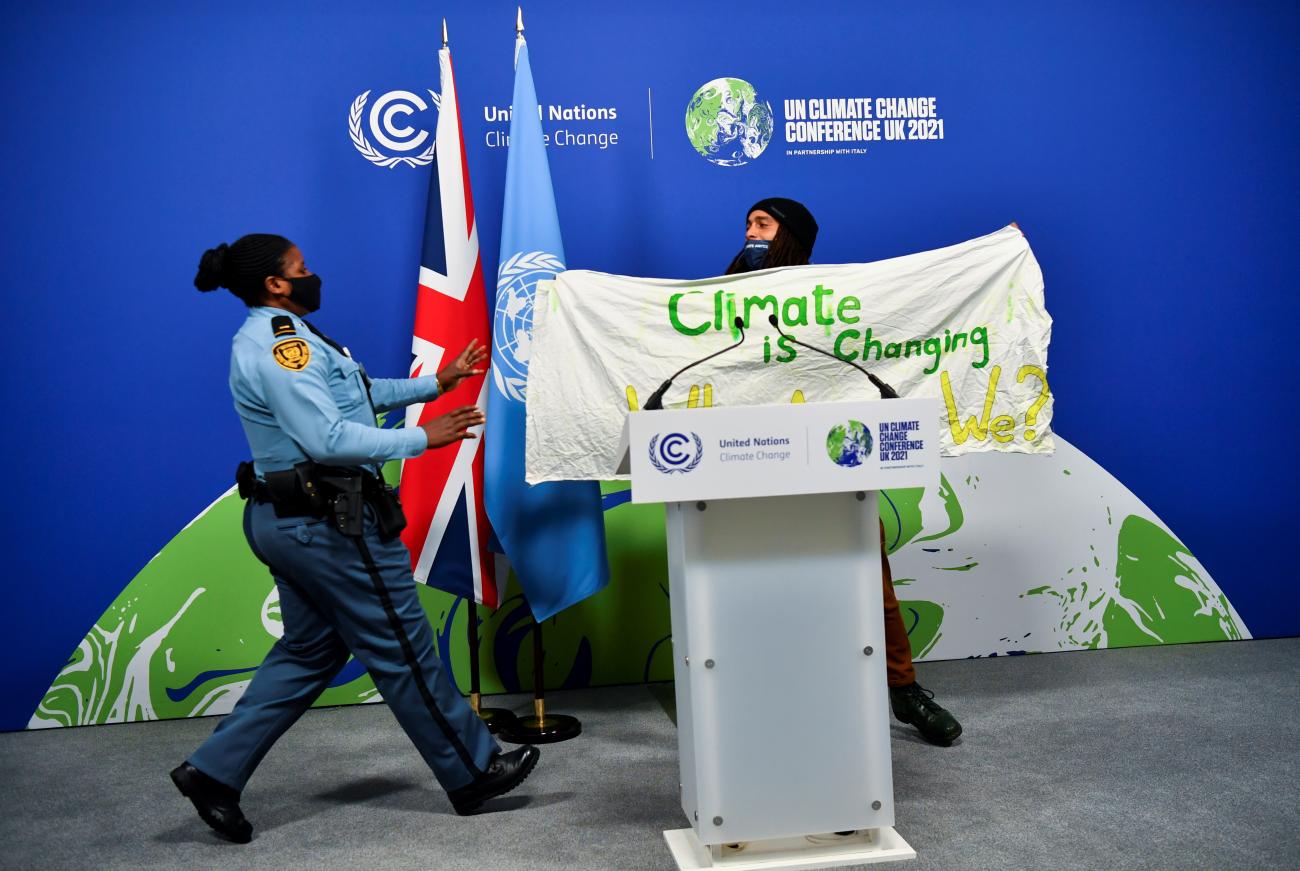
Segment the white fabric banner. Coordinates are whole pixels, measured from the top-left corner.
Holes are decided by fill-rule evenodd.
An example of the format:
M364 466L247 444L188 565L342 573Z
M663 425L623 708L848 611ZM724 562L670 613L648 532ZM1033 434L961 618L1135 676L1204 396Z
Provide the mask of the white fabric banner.
M616 479L620 431L627 411L640 407L661 382L682 367L740 339L735 318L745 322L745 343L681 375L664 397L665 408L875 399L879 392L863 374L843 362L793 344L768 323L770 314L778 316L781 329L798 340L865 367L905 397L941 398L940 445L947 456L977 451L1052 453L1052 398L1047 380L1047 356L1051 327L1040 269L1022 232L1010 225L993 234L953 246L872 263L788 267L694 281L646 279L571 269L537 285L527 387L526 476L529 483L568 479Z

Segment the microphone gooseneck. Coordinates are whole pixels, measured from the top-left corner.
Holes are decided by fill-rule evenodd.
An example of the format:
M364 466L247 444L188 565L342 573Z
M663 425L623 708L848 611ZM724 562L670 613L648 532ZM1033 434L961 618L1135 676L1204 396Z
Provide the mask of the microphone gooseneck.
M665 394L676 378L690 369L716 357L735 349L745 342L744 322L742 318L738 316L734 319L733 324L740 332L740 339L733 344L687 365L665 380L651 395L642 407L642 410L662 410L663 406L662 401Z
M783 331L776 315L769 315L768 321L783 337L787 338L795 344L816 352L840 362L851 366L864 374L878 390L882 399L889 399L900 398L894 388L881 380L862 366L814 346L800 341L792 335Z

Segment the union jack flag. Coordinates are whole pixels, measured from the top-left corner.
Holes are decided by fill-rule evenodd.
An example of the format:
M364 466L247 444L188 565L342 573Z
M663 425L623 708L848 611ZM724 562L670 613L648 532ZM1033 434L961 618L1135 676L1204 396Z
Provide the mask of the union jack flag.
M446 46L440 50L441 93L423 241L413 336L410 377L434 374L474 338L489 347L489 323L477 228L450 53ZM483 502L483 455L481 438L471 439L406 460L401 473L401 493L408 524L401 537L411 553L415 580L492 607L500 603L489 542L490 530ZM413 427L462 405L474 404L484 408L488 381L484 375L464 380L452 394L407 408L405 426Z

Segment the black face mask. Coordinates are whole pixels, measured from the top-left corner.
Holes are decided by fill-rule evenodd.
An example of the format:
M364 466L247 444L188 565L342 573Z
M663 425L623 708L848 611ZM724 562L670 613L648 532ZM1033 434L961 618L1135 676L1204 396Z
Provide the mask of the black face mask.
M761 269L770 246L770 240L748 240L742 250L743 258L749 270Z
M317 311L321 304L321 278L315 274L298 277L280 277L291 284L291 291L288 296L289 300L305 309L309 313Z

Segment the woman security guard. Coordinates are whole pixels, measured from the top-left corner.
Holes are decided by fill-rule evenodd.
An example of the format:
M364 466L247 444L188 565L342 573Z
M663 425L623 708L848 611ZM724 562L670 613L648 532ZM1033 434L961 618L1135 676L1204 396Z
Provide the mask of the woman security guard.
M896 718L917 728L928 742L942 746L950 745L962 732L960 724L952 714L933 700L933 693L917 683L908 634L902 619L892 580L892 573L886 553L883 520L880 526L887 671L891 708ZM745 244L726 270L728 275L776 267L809 264L819 226L804 204L785 198L775 197L761 200L747 211L745 227Z
M225 286L250 308L232 346L230 386L254 459L240 468L240 494L245 497L244 530L253 552L270 570L279 592L284 634L270 650L240 701L189 759L170 773L173 781L213 829L234 842L247 843L253 833L239 806L240 793L263 756L330 683L352 653L365 665L386 702L462 815L520 784L536 764L539 752L529 745L504 754L479 718L452 687L434 651L432 632L414 585L409 554L397 536L404 524L399 504L378 473L383 462L476 437L468 428L485 422L481 410L467 405L412 429L385 430L375 426L375 412L430 400L479 373L488 351L473 340L449 366L430 378L371 380L348 353L302 318L319 307L321 279L308 270L298 247L279 235L253 234L204 252L194 284L203 293Z

